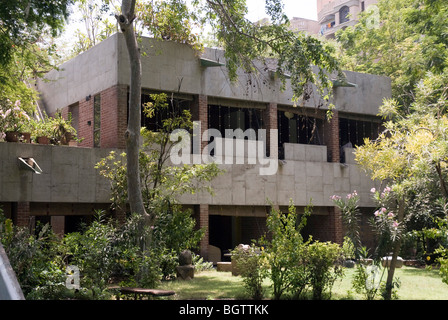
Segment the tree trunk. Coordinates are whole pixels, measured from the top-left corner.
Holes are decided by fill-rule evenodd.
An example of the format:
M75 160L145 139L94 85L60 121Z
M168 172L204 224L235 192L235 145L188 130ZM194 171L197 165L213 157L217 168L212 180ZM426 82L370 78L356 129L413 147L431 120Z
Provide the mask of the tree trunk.
M124 35L129 55L131 72L130 87L129 110L129 116L128 125L126 133L127 173L128 195L131 212L139 214L143 216L147 215L145 209L141 192L140 174L139 165L139 146L141 122L141 59L133 24L135 17L134 13L135 9L135 0L123 0L121 9L122 11L121 15L116 17L118 21L120 28Z
M399 252L401 247L401 236L400 234L396 240L396 242L393 251L392 258L390 262L386 284L385 300L392 300L393 280L395 271ZM402 223L404 219L404 199L399 200L398 217L398 223ZM387 262L386 265L387 267Z

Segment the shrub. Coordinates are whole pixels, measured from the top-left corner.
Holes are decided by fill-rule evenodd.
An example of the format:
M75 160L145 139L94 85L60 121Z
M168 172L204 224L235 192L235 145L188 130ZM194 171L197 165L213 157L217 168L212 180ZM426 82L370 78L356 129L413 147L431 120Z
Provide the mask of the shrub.
M232 260L234 260L237 268L239 271L243 279L246 291L250 297L255 300L259 300L263 298L264 294L262 284L265 274L264 269L262 265L262 259L261 252L260 248L256 247L253 245L247 248L241 247L235 248L232 252Z
M65 296L67 292L65 285L65 268L60 251L60 240L52 231L48 224L43 226L38 225L36 229L36 235L32 234L25 228L19 228L13 225L11 219L6 219L0 212L0 240L7 254L12 267L16 275L26 299L58 299Z
M273 293L275 299L280 299L283 294L288 291L293 292L297 292L302 290L304 285L302 280L306 278L303 274L306 270L301 262L303 258L304 248L305 244L300 232L306 224L306 219L311 213L311 206L307 207L300 221L297 214L295 206L291 203L287 214L283 214L280 210L272 209L267 219L267 226L272 238L270 241L265 238L261 239L261 243L266 243L266 249L263 255L267 262L267 264L270 269L269 275L273 284Z
M329 242L324 243L316 241L308 245L306 249L308 262L310 270L309 271L310 282L313 292L313 299L323 300L325 291L329 291L331 297L331 289L334 283L338 278L343 276L343 269L341 264L343 257L341 248L338 244Z

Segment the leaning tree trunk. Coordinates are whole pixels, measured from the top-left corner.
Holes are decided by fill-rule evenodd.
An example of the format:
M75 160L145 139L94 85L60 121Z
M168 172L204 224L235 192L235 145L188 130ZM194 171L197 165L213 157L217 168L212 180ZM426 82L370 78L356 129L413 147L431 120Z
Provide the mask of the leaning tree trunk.
M392 300L393 280L395 271L397 263L398 255L401 248L401 244L402 238L400 234L396 240L395 245L393 251L392 258L390 262L386 284L385 300ZM399 200L398 217L398 223L402 223L404 219L404 199ZM387 261L386 264L387 266Z
M129 114L128 124L126 134L127 171L128 195L131 212L146 216L141 190L139 163L139 146L141 122L141 58L134 29L135 9L135 0L122 0L122 14L116 17L118 21L121 30L124 35L129 56L131 73L130 85Z

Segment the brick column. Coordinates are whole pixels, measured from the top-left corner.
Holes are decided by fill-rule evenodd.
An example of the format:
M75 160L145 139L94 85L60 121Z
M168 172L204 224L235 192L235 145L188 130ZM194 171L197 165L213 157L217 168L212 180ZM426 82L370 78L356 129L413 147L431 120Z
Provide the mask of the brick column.
M94 99L93 95L88 98L79 101L79 116L78 133L78 137L83 139L79 144L79 146L84 147L93 147L94 143L93 142L93 130L94 122L93 115L94 117L93 111L93 107Z
M19 227L29 227L30 221L30 203L28 202L18 202L17 205L17 210L16 225Z
M200 204L199 207L199 227L200 229L204 228L205 232L204 236L201 240L200 245L200 254L206 261L208 258L209 236L209 205L207 204Z
M341 213L339 209L335 207L329 207L328 227L330 235L330 236L333 242L340 244L342 244L344 235L343 228L342 217Z
M51 216L51 220L50 221L52 229L54 233L61 237L63 237L63 236L65 232L65 216Z
M307 224L307 228L308 232L312 235L314 239L324 242L329 241L341 244L343 243L343 227L341 213L336 207L328 207L328 214L324 215L319 215L311 216L308 220Z
M101 137L100 146L103 148L119 148L123 149L126 147L125 134L127 127L127 86L123 85L118 85L109 88L101 92Z
M328 125L329 128L326 135L327 137L327 148L329 155L329 161L337 163L340 162L340 149L339 126L339 115L337 110L333 110L333 116Z
M266 132L266 148L267 152L266 152L268 156L274 159L278 159L278 137L271 139L271 132L269 131L273 129L278 130L278 108L276 103L269 103L266 108L264 112L264 121ZM271 150L271 141L272 139L272 144L273 150Z
M191 108L192 118L193 121L199 121L201 124L201 140L204 133L208 128L209 124L208 123L208 99L207 95L199 95L195 97L195 98ZM200 151L202 152L207 147L208 143L208 141L201 141Z

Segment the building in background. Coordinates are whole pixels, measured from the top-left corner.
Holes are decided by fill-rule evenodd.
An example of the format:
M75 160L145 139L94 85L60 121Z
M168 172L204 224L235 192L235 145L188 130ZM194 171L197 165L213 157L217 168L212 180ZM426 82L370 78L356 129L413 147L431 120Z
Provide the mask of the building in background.
M278 135L268 157L280 160L277 174L269 176L259 175L261 165L247 162L219 165L226 172L213 181L214 195L202 192L181 197L183 206L193 209L198 225L206 228L207 232L201 244L200 254L206 258L214 251L223 253L241 243L249 243L266 232L266 218L271 204L286 211L291 199L300 213L312 200L313 212L304 231L316 240L342 242L343 232L340 214L330 198L334 194L345 195L356 190L361 197L361 210L364 214L363 223L367 222L375 206L370 196L370 190L375 184L358 168L353 159L353 149L343 147L361 145L366 137L375 138L380 130L381 120L377 115L383 99L391 96L391 80L386 77L346 71L348 86L335 82L333 103L336 107L331 121L326 120L326 108L320 96L312 92L296 106L291 100L293 96L289 81L284 92L272 68L260 62L258 76L240 71L237 83L230 82L227 75L223 50L207 49L201 56L188 45L145 38L139 43L145 54L142 58L142 102L147 101L149 94L164 92L181 100L184 107L190 110L194 121L201 121L202 130L213 128L223 132L227 129L267 129L277 129ZM74 230L81 219L89 219L97 209L110 210L110 184L93 166L113 149L120 153L125 147L130 74L128 53L122 34L115 34L89 50L65 63L45 76L47 81L39 81L37 87L47 114L51 115L60 110L66 117L70 112L81 141L76 147L0 142L0 204L7 215L18 225L29 226L39 221L50 222L57 233L66 233ZM32 158L37 162L42 172L37 173L22 165L21 159L27 161ZM120 212L110 212L120 218ZM142 123L150 127L152 123Z
M379 0L317 0L317 12L318 14L317 21L320 26L318 34L330 38L334 38L335 32L346 27L355 25L358 21L359 13L365 11L371 5L376 4Z

